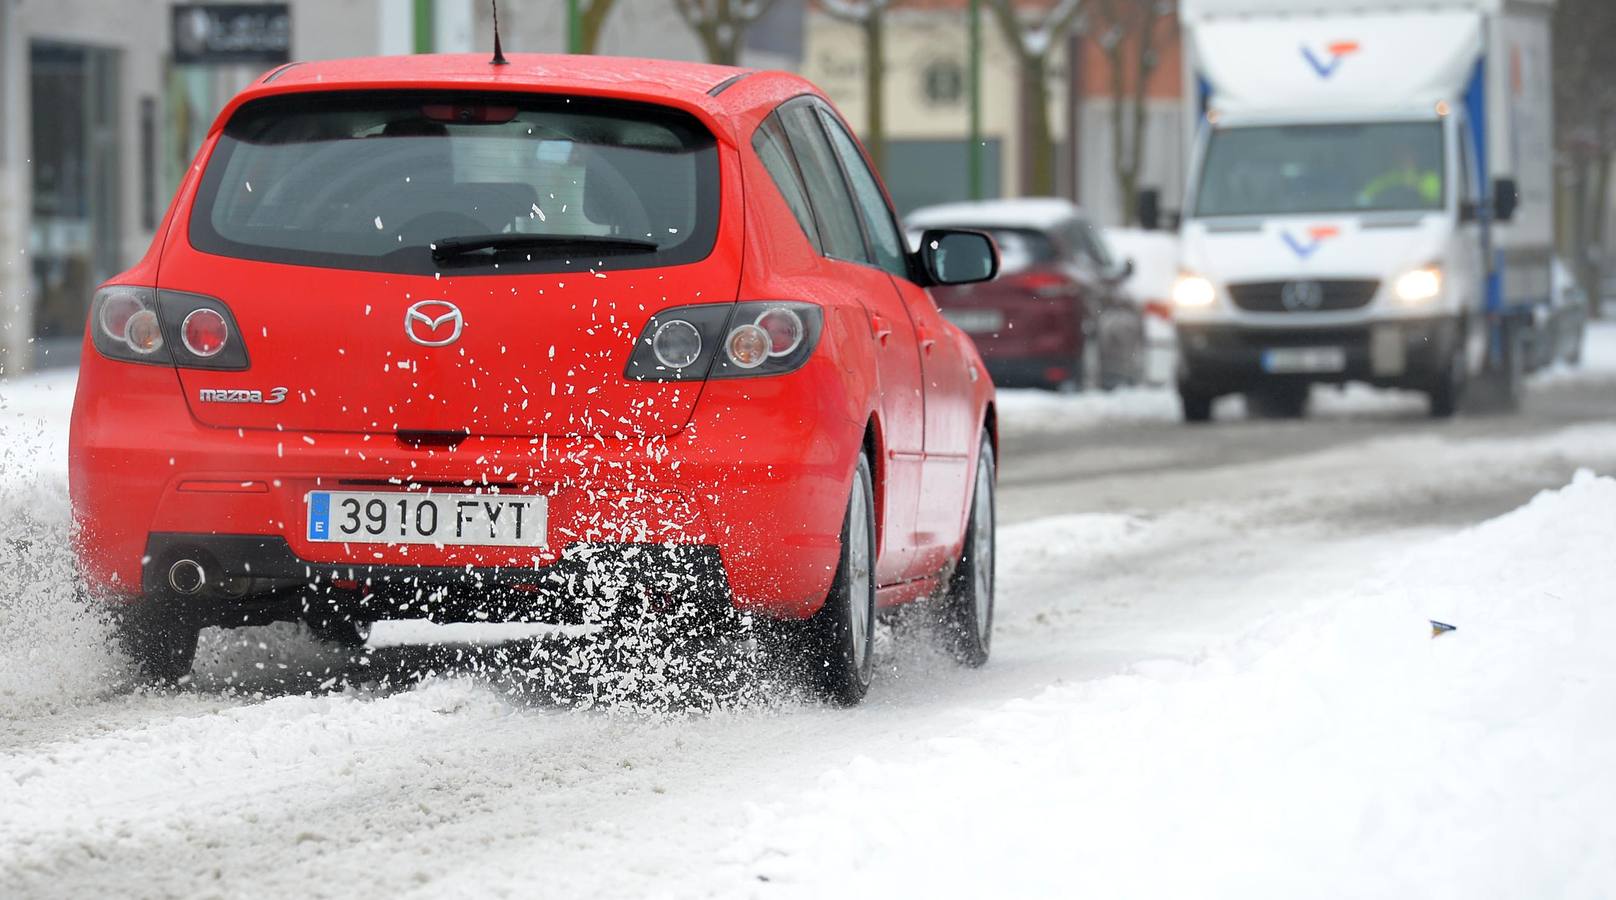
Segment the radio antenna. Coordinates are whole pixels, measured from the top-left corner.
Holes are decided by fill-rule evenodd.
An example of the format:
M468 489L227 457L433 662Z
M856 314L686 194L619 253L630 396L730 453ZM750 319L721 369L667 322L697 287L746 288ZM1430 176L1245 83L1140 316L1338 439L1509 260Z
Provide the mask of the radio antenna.
M508 61L503 54L499 29L497 0L491 0L493 16L494 42L494 51L490 64L496 66L509 65Z

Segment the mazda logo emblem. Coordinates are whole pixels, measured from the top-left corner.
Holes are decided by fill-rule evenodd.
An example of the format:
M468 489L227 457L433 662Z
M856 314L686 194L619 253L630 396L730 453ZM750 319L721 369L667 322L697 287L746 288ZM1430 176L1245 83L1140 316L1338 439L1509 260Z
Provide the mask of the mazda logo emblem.
M1322 285L1315 281L1295 281L1286 283L1281 290L1281 301L1286 310L1293 311L1317 311L1323 307L1325 299L1325 292Z
M441 300L425 300L414 303L407 309L404 324L406 335L413 342L423 346L434 347L446 346L458 340L461 335L464 323L461 311L454 304Z

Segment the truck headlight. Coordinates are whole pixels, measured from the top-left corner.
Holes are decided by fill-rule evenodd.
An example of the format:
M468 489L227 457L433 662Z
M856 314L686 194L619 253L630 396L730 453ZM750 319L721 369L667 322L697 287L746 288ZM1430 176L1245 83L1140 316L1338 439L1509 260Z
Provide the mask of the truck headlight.
M1442 291L1442 270L1435 265L1410 271L1398 277L1394 284L1394 293L1398 300L1407 303L1422 303L1434 300Z
M1211 281L1201 276L1189 274L1181 274L1175 282L1172 293L1174 305L1181 308L1198 308L1210 306L1215 302L1216 291Z

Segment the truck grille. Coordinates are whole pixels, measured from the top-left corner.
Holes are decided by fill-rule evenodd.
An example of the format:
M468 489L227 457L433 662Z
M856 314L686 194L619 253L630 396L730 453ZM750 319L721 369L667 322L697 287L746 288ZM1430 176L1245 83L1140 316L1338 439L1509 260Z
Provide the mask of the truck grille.
M1229 285L1230 296L1240 309L1255 312L1321 312L1357 309L1366 306L1378 290L1379 282L1374 280L1294 280L1244 283Z

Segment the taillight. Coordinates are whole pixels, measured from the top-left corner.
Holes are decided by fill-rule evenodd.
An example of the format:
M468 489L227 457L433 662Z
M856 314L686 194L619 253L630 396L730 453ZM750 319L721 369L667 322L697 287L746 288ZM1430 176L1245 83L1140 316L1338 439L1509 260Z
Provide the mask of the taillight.
M149 309L142 309L129 317L124 330L124 342L130 350L144 357L148 357L160 351L164 344L160 320L156 312Z
M1168 322L1172 322L1172 305L1164 301L1152 300L1146 302L1142 308L1146 316L1154 316L1164 321Z
M670 308L654 315L641 334L624 373L630 380L655 381L756 376L783 374L801 367L812 354L822 329L822 311L814 304L788 301L750 301L727 305L705 305Z
M1012 276L1006 280L1015 287L1035 292L1050 292L1058 289L1069 290L1072 286L1070 280L1064 276L1057 273L1047 272L1024 272Z
M769 335L770 341L769 355L779 357L790 355L801 343L805 334L805 325L800 315L791 308L783 306L774 306L763 312L754 323Z
M100 309L95 321L106 335L117 341L127 340L129 322L137 314L146 309L142 298L127 290L113 290L107 294L100 304Z
M696 326L682 319L671 319L660 323L652 337L651 346L654 355L659 363L670 370L682 370L699 360L703 346L701 332Z
M248 368L247 352L229 310L221 301L205 296L140 287L112 286L98 291L91 306L90 327L93 346L105 357L125 361L196 368L236 370Z
M186 350L199 358L208 359L216 356L225 348L229 335L228 325L223 316L215 310L208 308L202 308L193 311L186 316L181 325L181 341Z
M770 357L772 344L769 333L755 323L742 323L729 332L725 342L725 358L731 364L741 369L750 371L760 366Z

